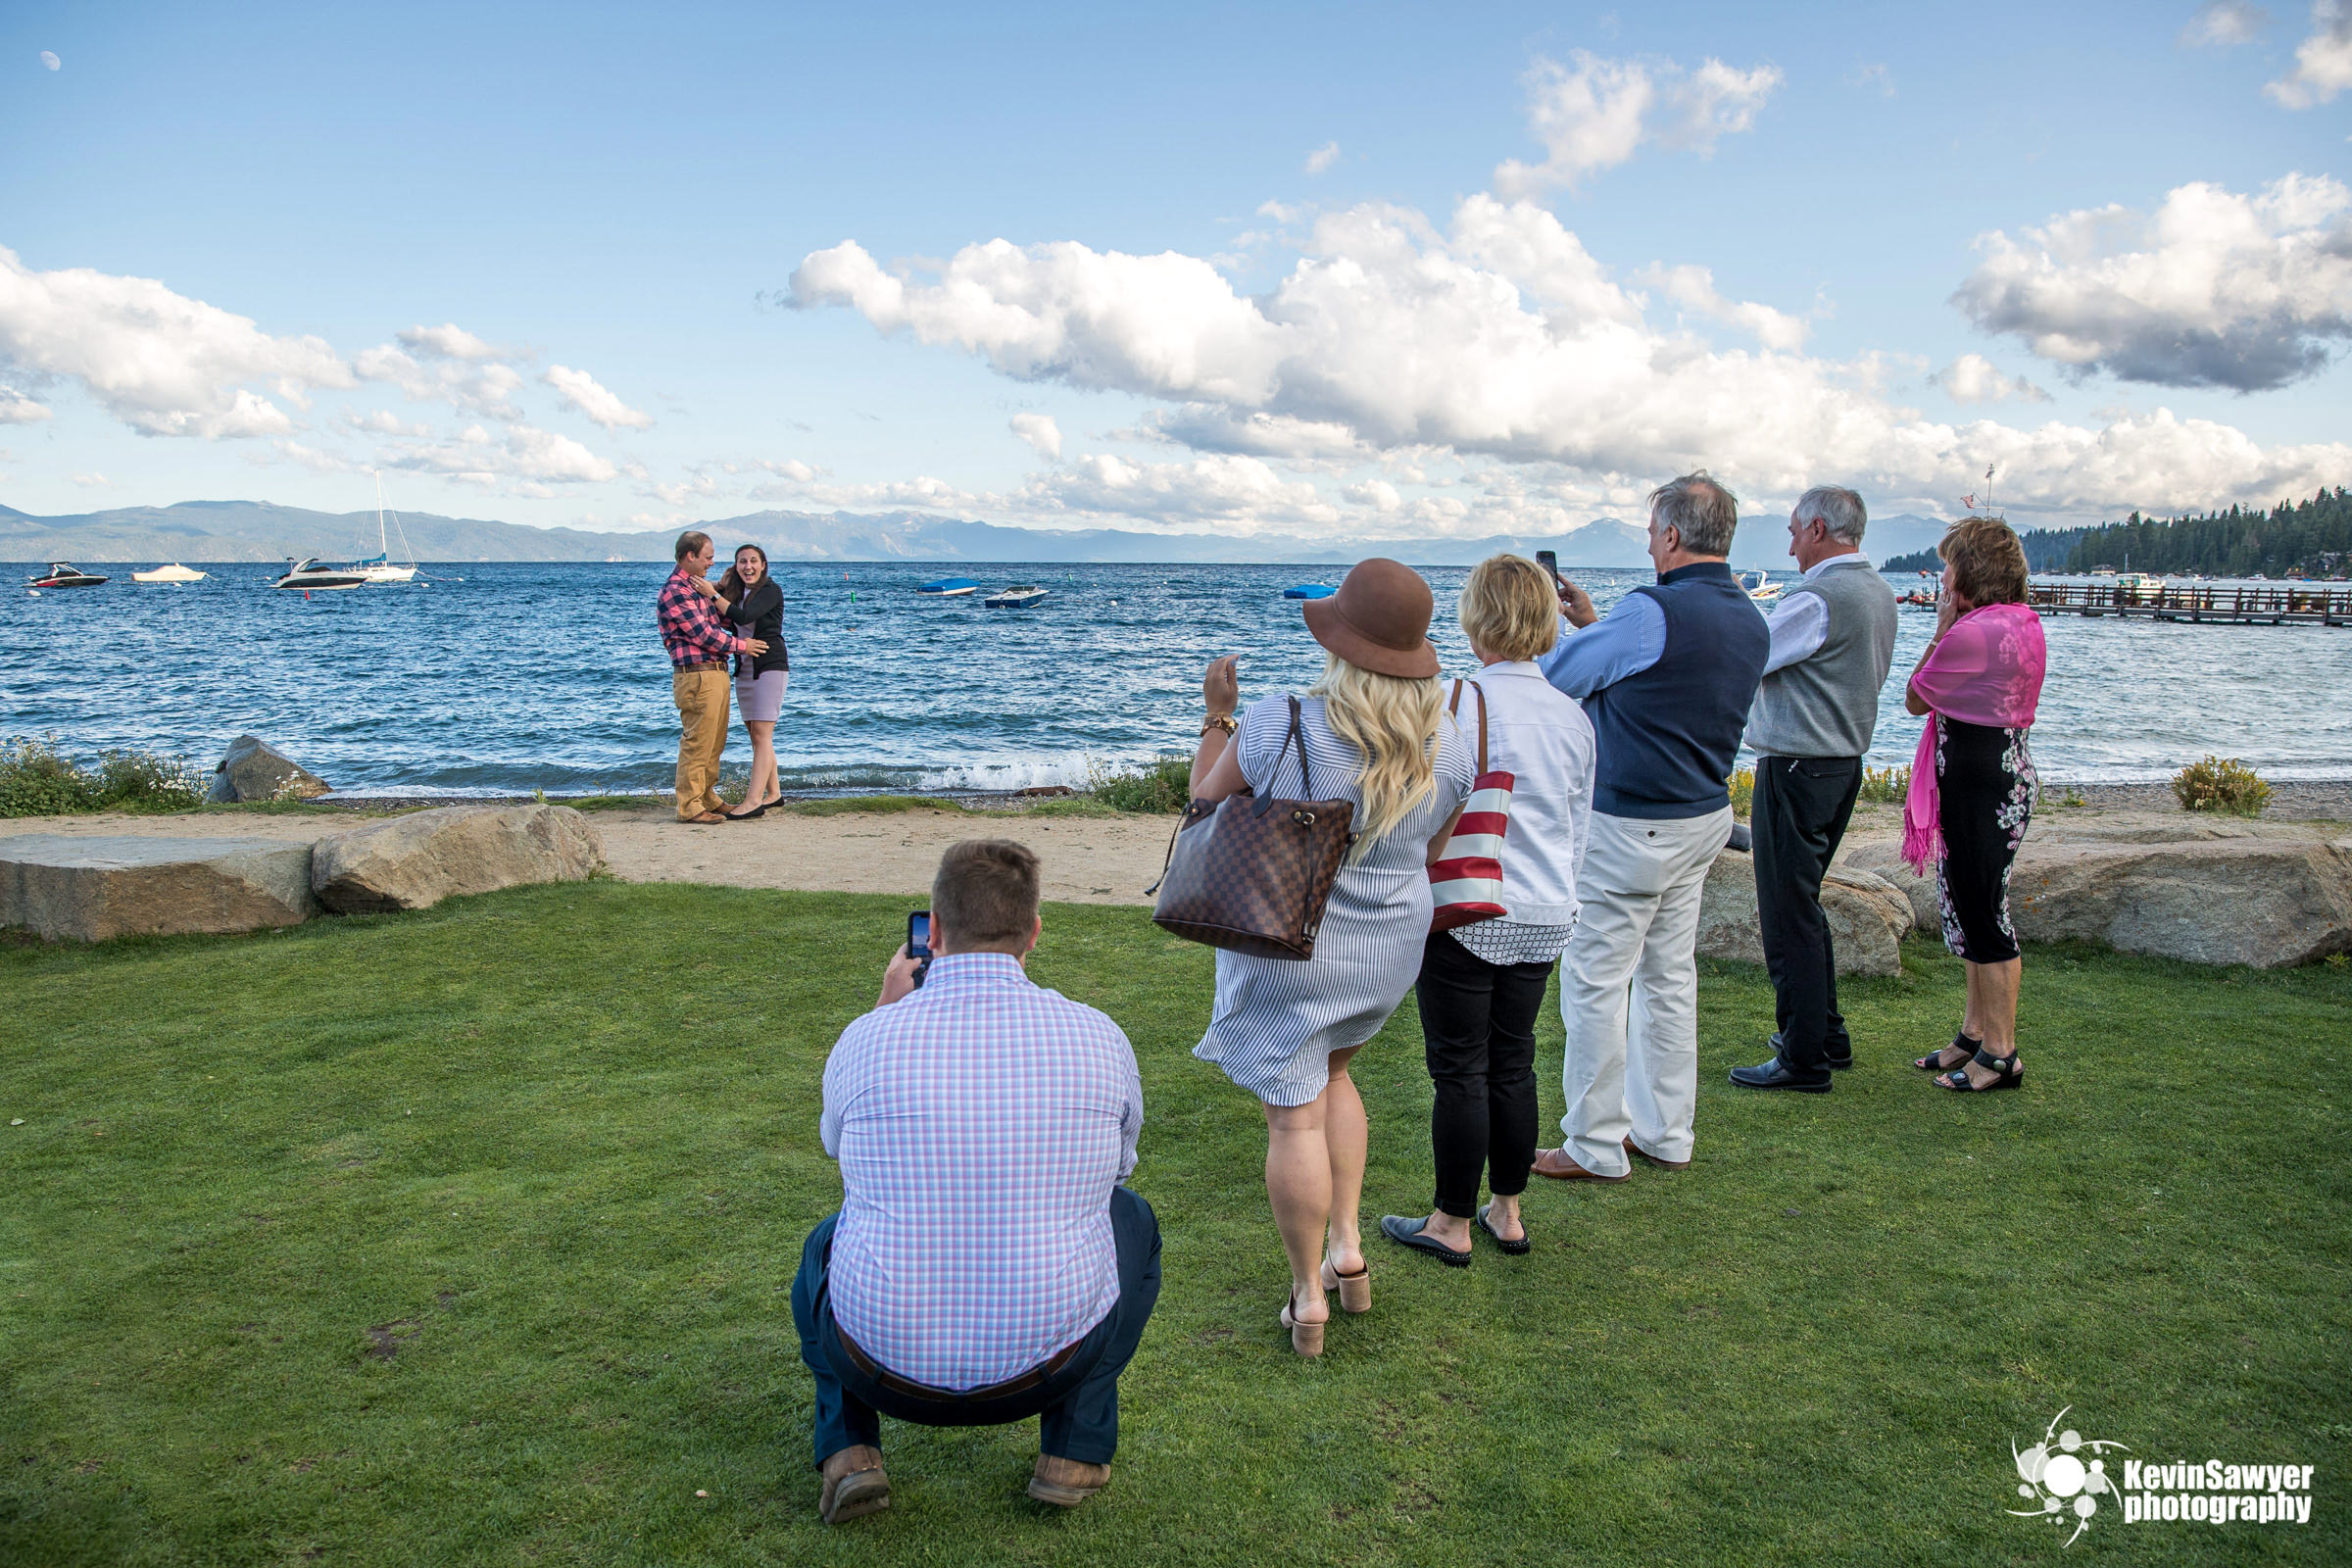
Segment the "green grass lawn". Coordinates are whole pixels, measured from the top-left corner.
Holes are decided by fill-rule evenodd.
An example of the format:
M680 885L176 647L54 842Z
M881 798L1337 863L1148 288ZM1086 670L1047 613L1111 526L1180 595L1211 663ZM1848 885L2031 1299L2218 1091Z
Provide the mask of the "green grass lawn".
M820 1065L838 1030L871 1001L905 900L595 882L457 901L424 914L320 920L281 934L0 951L0 1564L1750 1563L2345 1562L2352 1554L2343 1485L2352 1445L2344 1101L2352 1076L2352 973L2339 966L2262 976L2066 950L2029 956L2023 1094L1938 1094L1902 1061L1949 1038L1960 1008L1958 963L1914 944L1903 976L1846 988L1863 1064L1826 1097L1742 1096L1722 1073L1762 1054L1772 999L1757 970L1706 966L1697 1163L1603 1190L1540 1183L1528 1201L1537 1252L1446 1271L1373 1240L1377 1310L1335 1322L1321 1362L1296 1360L1275 1321L1286 1275L1261 1187L1256 1104L1189 1054L1210 1002L1210 957L1123 907L1053 906L1034 973L1122 1022L1142 1058L1150 1113L1136 1181L1165 1227L1165 1293L1123 1389L1124 1440L1111 1489L1069 1516L1022 1498L1037 1427L937 1432L887 1424L894 1509L835 1532L819 1525L787 1288L803 1235L839 1198L816 1136ZM2010 1457L2069 1404L2068 1424L2146 1457L2316 1464L2310 1526L2124 1525L2111 1505L2061 1558L2063 1532L2019 1518ZM1357 1068L1374 1119L1368 1215L1428 1209L1427 1087L1410 1002ZM1541 1063L1547 1132L1560 1110L1556 1013Z

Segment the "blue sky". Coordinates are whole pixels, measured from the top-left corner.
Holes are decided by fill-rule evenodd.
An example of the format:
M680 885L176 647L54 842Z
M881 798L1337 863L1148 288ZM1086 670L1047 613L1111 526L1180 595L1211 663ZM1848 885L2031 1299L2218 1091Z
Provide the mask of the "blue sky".
M1642 490L1702 462L1766 511L1813 480L1856 482L1879 511L1953 512L1989 462L2020 522L2275 498L2352 478L2340 345L2352 322L2352 24L2331 6L2141 5L1111 8L444 7L13 5L0 19L0 502L36 514L232 496L349 511L371 503L374 466L404 509L605 527L661 527L759 509L923 510L1037 524L1369 535L1556 530L1601 514L1638 515Z

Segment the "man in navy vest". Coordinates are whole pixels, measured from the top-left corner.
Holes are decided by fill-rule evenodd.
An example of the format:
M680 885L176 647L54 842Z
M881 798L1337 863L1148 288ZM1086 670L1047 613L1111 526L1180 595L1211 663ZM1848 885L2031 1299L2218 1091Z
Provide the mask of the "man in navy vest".
M1649 496L1648 547L1658 581L1632 591L1601 619L1582 589L1562 584L1562 611L1573 629L1542 663L1554 686L1583 702L1597 735L1597 772L1589 847L1579 889L1583 911L1561 970L1565 1032L1563 1147L1539 1152L1535 1172L1554 1179L1625 1180L1635 1153L1662 1168L1685 1169L1691 1159L1697 1073L1695 939L1703 883L1734 823L1727 784L1771 641L1765 620L1726 564L1738 518L1737 498L1702 471L1675 479Z

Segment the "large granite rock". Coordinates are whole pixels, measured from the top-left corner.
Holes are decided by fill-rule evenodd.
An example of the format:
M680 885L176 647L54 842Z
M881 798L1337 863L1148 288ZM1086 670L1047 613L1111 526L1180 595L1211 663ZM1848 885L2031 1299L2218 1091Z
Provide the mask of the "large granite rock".
M1833 867L1823 885L1823 906L1830 925L1838 974L1892 975L1900 972L1899 943L1912 923L1912 910L1898 889L1872 873ZM1760 964L1764 962L1752 855L1726 848L1712 864L1703 889L1696 951L1707 956Z
M240 735L230 745L216 769L206 798L217 804L313 798L329 792L330 786L254 735Z
M2352 840L2331 844L2313 837L2235 835L2158 843L2106 841L2089 835L2061 834L2046 841L2031 836L2022 847L2009 884L2011 918L2020 939L2028 942L2089 941L2125 951L2210 964L2292 965L2352 948ZM1934 875L1914 878L1891 842L1858 846L1846 862L1856 869L1875 870L1907 892L1920 930L1940 931Z
M412 813L330 835L317 842L312 858L312 887L320 904L337 912L354 913L426 908L446 898L528 884L584 879L604 864L601 843L581 812L566 807L532 805L457 807Z
M127 837L74 837L38 833L0 839L0 925L24 927L45 938L92 941L129 934L222 933L297 924L313 913L310 844L263 840Z

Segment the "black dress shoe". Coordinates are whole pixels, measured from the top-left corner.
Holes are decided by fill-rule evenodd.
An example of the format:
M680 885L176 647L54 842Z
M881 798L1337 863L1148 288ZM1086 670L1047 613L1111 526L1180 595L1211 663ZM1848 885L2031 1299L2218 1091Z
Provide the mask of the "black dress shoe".
M1756 1065L1732 1069L1729 1077L1734 1086L1764 1090L1782 1090L1805 1093L1829 1093L1833 1085L1826 1072L1818 1079L1802 1077L1790 1072L1779 1057Z
M1825 1065L1833 1071L1850 1070L1854 1065L1850 1045L1843 1055L1825 1055ZM1769 1043L1777 1056L1784 1053L1784 1036L1777 1030L1770 1038Z

